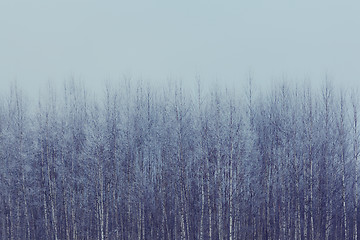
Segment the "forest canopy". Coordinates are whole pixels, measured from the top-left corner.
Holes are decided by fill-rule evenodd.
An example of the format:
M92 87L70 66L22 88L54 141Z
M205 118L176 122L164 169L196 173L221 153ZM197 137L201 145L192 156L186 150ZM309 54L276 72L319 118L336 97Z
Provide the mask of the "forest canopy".
M82 85L75 82L65 82L60 92L51 88L34 103L26 100L17 86L12 87L9 96L1 96L0 106L0 239L7 239L247 239L359 239L359 191L358 187L359 139L358 113L360 100L357 93L334 89L329 81L320 90L314 90L310 86L296 87L283 83L266 93L255 90L250 84L239 91L224 88L204 89L199 81L191 94L177 83L160 90L124 82L120 87L104 86L104 95L100 98L93 97Z

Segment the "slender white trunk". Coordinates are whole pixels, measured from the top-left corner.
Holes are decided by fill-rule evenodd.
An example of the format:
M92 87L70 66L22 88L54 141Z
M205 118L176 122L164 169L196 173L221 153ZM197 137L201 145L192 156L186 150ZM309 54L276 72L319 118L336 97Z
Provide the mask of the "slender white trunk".
M174 214L174 239L178 239L178 227L177 218L178 214ZM178 209L177 202L177 197L175 197L175 204L174 209L178 210L176 209Z
M325 211L330 213L326 213L326 222L325 226L326 240L328 240L330 236L331 225L331 221L334 221L331 218L332 214L333 204L332 200L330 197L330 201L328 206L327 207L328 211Z
M141 240L142 234L142 207L141 202L139 202L138 207L138 235L137 233L138 237L138 240Z
M185 212L184 205L184 198L183 194L184 196L183 190L181 190L181 194L180 198L181 196L180 202L181 208L180 213L180 217L181 233L181 239L184 240L186 239L186 235L185 222L185 218L184 214L185 216L184 210Z
M51 185L50 188L51 210L53 223L54 235L55 240L59 239L58 238L57 227L57 219L55 211L56 200L55 198L56 196L54 192L53 194L53 188ZM52 183L51 184L52 186Z
M309 136L309 157L310 177L309 175L310 193L309 205L310 211L310 234L309 239L313 240L315 238L314 225L313 196L313 150L312 145L313 129L313 125L312 106L312 102L310 94L309 97L309 113L310 111L309 119L310 123Z
M14 226L15 224L11 221L13 221L13 217L12 204L11 194L9 193L8 197L9 209L9 230L10 240L13 240L14 238Z
M217 214L218 222L218 239L223 239L222 228L222 205L222 188L221 183L222 185L221 179L220 160L221 155L220 154L220 144L218 141L217 158L217 168L215 178L217 181L218 187L217 191L218 193L217 200L218 210Z
M189 191L188 190L186 186L186 182L185 184L185 188L184 197L185 202L184 203L185 209L185 213L186 229L186 235L188 240L190 237L190 229L189 224L190 226L189 222L190 224L189 210L188 203L187 199L188 199L187 195Z
M300 196L299 194L296 198L296 233L295 237L296 239L300 239L301 235L301 226L300 209ZM299 183L298 178L297 176L296 183L296 193L299 193Z
M201 211L200 228L200 234L199 239L202 240L203 240L203 229L204 225L203 227L204 221L204 207L205 203L204 188L204 178L205 177L201 176Z
M168 237L166 238L169 239L171 238L170 231L168 225L167 215L165 206L165 202L164 201L166 200L163 200L162 207L163 214L164 230L164 237L166 236L165 233L166 232Z
M347 221L346 204L346 197L345 174L345 162L343 165L342 183L342 200L343 204L342 205L343 209L344 223L344 239L348 239L347 228Z
M74 197L72 197L72 201L73 203L71 211L72 212L72 216L73 230L73 239L76 240L77 238L77 227L75 217L74 201Z
M344 107L345 107L344 97L345 96L341 95L340 102L340 123L339 128L340 144L341 148L340 150L341 152L340 161L342 165L342 203L343 213L344 235L344 239L348 239L347 226L347 222L346 203L346 184L345 179L346 163L346 159L345 153L346 155L345 142L346 135L345 124L345 111Z
M20 223L21 223L20 219L21 219L20 201L19 198L16 198L17 214L17 220L15 224L16 224L15 230L16 228L16 234L17 238L20 238L21 228L22 227Z
M162 175L161 184L161 188L160 188L162 199L161 203L162 207L162 217L163 217L162 222L163 236L161 237L168 239L171 239L171 234L168 225L167 215L166 208L166 198L165 193L164 180ZM163 169L162 171L164 171ZM167 235L167 238L166 237Z
M109 199L107 202L104 198L103 205L104 204L103 208L104 208L105 217L104 238L104 239L108 239L109 227L109 208L110 204L109 203ZM110 184L108 184L106 188L107 188L106 194L105 192L103 197L107 199L107 196L109 196L110 188Z
M50 166L48 165L52 164L48 162L47 165L47 171L49 186L49 194L50 200L51 214L53 226L54 234L54 239L56 240L58 239L57 228L57 220L55 211L56 199L56 192L54 192L54 188L50 170ZM49 156L49 150L47 147L47 151L48 155L46 156Z
M353 120L354 136L353 149L354 153L353 154L355 169L354 174L355 184L354 189L355 194L354 206L355 204L354 213L354 239L357 240L358 238L357 226L358 206L358 140L357 121L357 110L356 103L353 103L353 115L354 119Z
M23 172L22 175L22 189L23 193L24 207L24 212L26 224L26 238L29 239L31 238L30 226L28 212L27 199L26 195L25 182L26 182L25 177Z
M233 185L233 163L233 144L231 141L230 157L230 161L229 178L229 239L232 240L233 240L234 236L233 229Z
M48 217L48 211L47 200L46 193L46 189L44 186L43 191L43 207L44 211L45 229L45 235L48 239L50 233ZM41 170L42 174L42 180L46 185L45 173L43 167L42 168ZM41 153L41 158L42 166L45 166L44 165L44 152ZM43 149L42 151L44 151Z
M207 178L207 200L208 206L209 224L209 240L212 240L212 236L213 232L212 227L212 211L211 198L210 187L209 166L207 166L207 174L206 172ZM208 165L208 159L206 159L207 163Z
M358 239L357 225L358 213L358 181L357 182L358 174L357 175L358 168L357 163L358 159L356 155L355 160L355 184L354 188L355 194L355 202L354 219L354 239Z
M104 202L103 204L104 198L103 193L104 191L102 171L102 164L100 163L100 159L98 159L99 163L98 177L99 183L99 198L98 203L99 201L98 207L99 221L100 239L103 240L104 240Z
M70 240L70 234L68 214L67 198L66 191L66 187L64 187L63 194L63 202L64 208L65 224L66 240ZM65 184L65 182L63 179L63 184Z
M75 196L73 188L70 189L71 193L70 191L71 199L71 212L72 230L72 239L75 240L77 239L77 226L76 222L75 203ZM74 163L72 159L71 166L71 171L73 179L74 179ZM73 187L74 186L74 182L72 182L72 187Z
M145 207L143 202L142 205L142 212L143 210L141 223L142 235L142 240L145 240Z
M24 170L25 164L25 160L22 155L23 136L23 132L21 131L20 135L19 144L19 154L21 165L22 163L21 170L21 183L23 196L24 206L24 212L26 224L26 229L25 238L29 239L30 237L31 239L30 230L30 226L28 214L28 210L26 193L25 182L26 182ZM23 128L21 127L19 126L19 128Z
M307 219L309 211L309 192L307 187L303 194L304 208L304 239L308 239L308 224ZM307 173L308 169L307 168L306 158L304 158L303 161L303 170L304 182L306 183L308 180Z
M104 239L108 239L109 218L109 206L104 200L103 205L104 203L103 209L104 207L104 212L106 212L104 218L105 216L105 221L104 225L105 223L104 232Z
M127 235L128 239L131 239L132 232L131 231L132 226L131 225L131 190L132 186L130 180L130 167L128 164L128 171L127 169L128 179L128 186L127 201Z

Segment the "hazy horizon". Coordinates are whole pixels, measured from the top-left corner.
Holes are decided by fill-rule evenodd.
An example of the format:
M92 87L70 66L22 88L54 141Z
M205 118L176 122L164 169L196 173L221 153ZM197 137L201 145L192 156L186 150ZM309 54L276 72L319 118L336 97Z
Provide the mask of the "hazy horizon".
M71 1L51 2L39 0L29 2L12 1L0 3L0 27L2 31L0 41L0 80L2 92L6 91L14 80L30 95L37 92L49 82L60 83L73 77L86 83L89 88L96 91L106 82L115 82L126 76L136 80L140 79L153 85L163 85L168 79L177 80L181 79L184 84L191 86L198 75L205 84L216 82L229 86L246 83L249 72L253 73L254 82L263 87L267 87L278 81L296 82L311 81L314 86L324 81L326 75L338 86L359 87L360 69L358 65L360 53L360 34L356 30L360 22L360 3L356 1L304 1L291 3L284 0L247 2L187 1L172 3L166 1L146 2L121 2Z

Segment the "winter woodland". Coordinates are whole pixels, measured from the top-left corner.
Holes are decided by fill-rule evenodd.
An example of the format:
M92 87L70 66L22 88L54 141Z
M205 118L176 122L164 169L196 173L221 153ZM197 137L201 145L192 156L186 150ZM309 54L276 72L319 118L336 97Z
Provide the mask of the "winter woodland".
M0 98L0 240L53 239L58 240L103 239L197 239L202 240L233 239L360 239L359 188L359 122L360 100L355 91L343 91L335 88L328 81L319 89L280 84L268 91L259 91L249 84L240 91L219 87L203 87L199 81L190 92L175 83L158 90L142 84L123 83L118 86L104 86L104 93L94 97L79 83L70 81L63 84L60 91L48 86L46 93L30 101L21 92L21 87L13 86L7 95Z

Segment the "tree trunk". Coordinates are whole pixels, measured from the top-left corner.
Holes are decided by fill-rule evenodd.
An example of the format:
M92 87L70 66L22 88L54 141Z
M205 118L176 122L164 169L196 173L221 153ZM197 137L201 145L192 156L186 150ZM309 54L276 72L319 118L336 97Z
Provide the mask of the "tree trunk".
M358 144L357 115L357 103L353 100L352 106L353 110L353 154L354 174L354 224L354 233L353 235L355 240L358 240L358 189Z
M57 218L55 206L56 206L56 190L54 190L54 184L52 178L52 174L50 171L50 165L53 164L53 156L52 158L53 153L49 154L49 150L47 147L47 156L50 157L51 162L47 161L47 170L49 189L49 194L51 210L52 221L53 229L54 233L51 235L53 235L55 240L59 239L58 238L57 227Z
M201 178L201 211L200 226L199 239L202 240L203 240L204 236L203 238L204 233L203 235L204 222L205 202L204 185L204 178L203 174L205 173L202 173Z
M233 224L233 184L233 143L231 139L230 157L230 161L229 178L229 240L233 240L234 239Z
M98 201L98 206L99 224L100 240L104 240L105 239L104 228L104 221L105 223L104 216L104 187L102 169L101 156L98 156L98 182L99 186Z
M209 225L209 240L212 240L213 233L212 222L212 205L211 200L210 183L210 179L209 166L208 166L207 167L207 171L206 175L207 179L207 201L208 207ZM207 166L209 160L207 159L206 158Z

